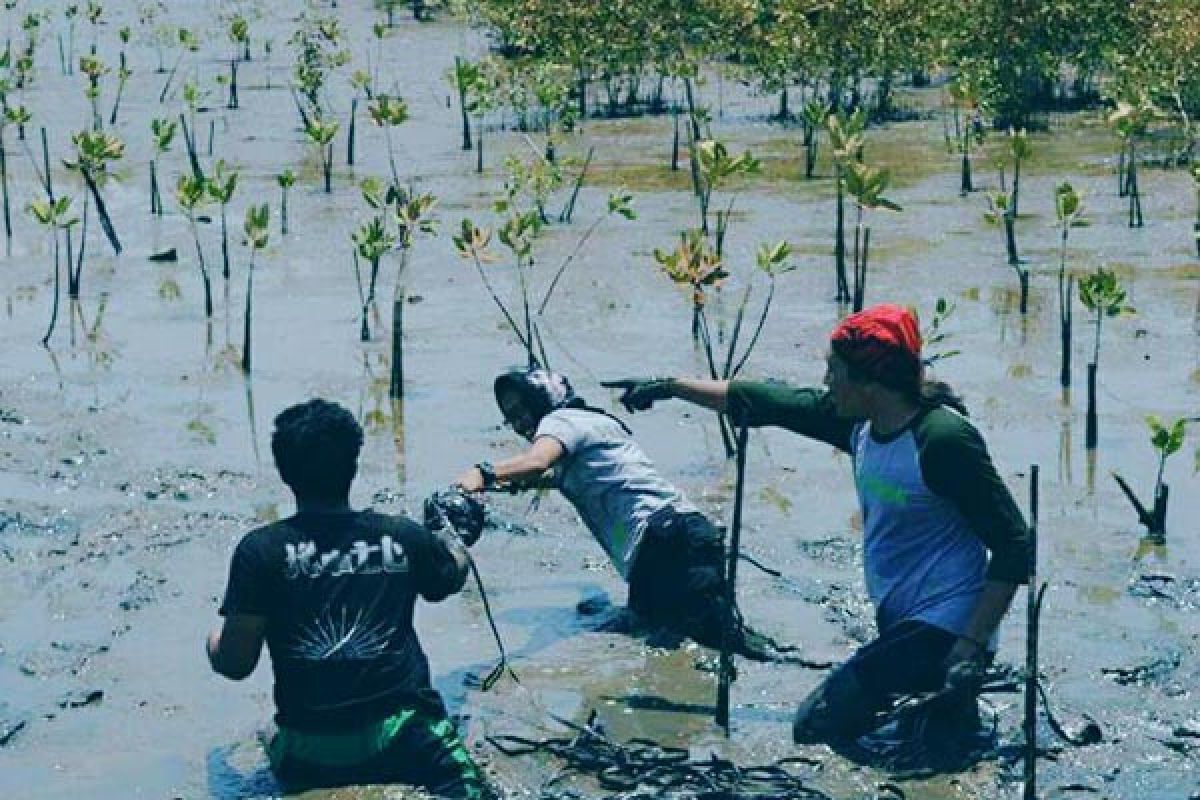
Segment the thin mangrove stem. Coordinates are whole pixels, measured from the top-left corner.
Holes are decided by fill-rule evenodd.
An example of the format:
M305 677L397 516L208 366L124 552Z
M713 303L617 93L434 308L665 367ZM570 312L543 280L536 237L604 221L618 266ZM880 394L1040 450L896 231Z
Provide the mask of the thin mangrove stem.
M607 217L600 217L589 226L572 251L558 268L541 301L537 310L538 315L543 314L553 293L563 274L576 257L583 247Z
M769 284L767 295L754 332L741 358L727 376L732 379L740 373L755 347L763 330L773 299L776 287L774 278L772 277Z
M51 230L54 237L54 292L51 318L46 332L42 340L42 345L48 348L48 343L54 332L59 314L61 270L60 263L60 246L57 230Z
M472 258L483 283L486 289L508 323L520 342L528 351L532 351L531 344L528 342L510 313L499 297L488 277L478 256L473 254Z

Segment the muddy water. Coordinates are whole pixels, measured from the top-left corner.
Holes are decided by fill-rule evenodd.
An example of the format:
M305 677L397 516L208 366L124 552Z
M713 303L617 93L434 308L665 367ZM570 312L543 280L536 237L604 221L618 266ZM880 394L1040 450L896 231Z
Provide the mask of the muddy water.
M349 234L367 215L352 181L387 170L381 132L359 119L358 165L348 168L341 138L333 196L319 192L317 168L285 90L292 16L272 4L255 23L255 61L242 66L242 110L226 112L216 78L225 44L214 28L191 67L213 92L199 122L202 155L214 120L214 153L244 170L231 222L251 199L279 204L273 175L290 166L302 177L290 196L291 234L273 236L256 274L254 378L246 382L236 367L247 252L235 243L233 281L225 300L216 225L201 226L218 302L209 346L188 225L177 212L155 221L147 212L148 119L179 112L179 97L160 107L153 46L130 48L131 78L118 129L129 149L105 193L126 253L115 259L98 234L91 239L80 304L66 309L49 350L38 346L50 309L49 242L18 212L12 255L0 265L4 340L0 392L0 732L25 723L0 749L0 792L6 797L264 797L275 793L256 737L271 715L269 669L236 686L211 675L202 654L233 545L247 527L290 510L269 460L270 418L287 404L318 393L358 412L368 436L354 501L390 511L408 508L471 462L516 451L490 400L490 375L522 357L469 266L455 256L447 234L417 244L406 273L406 400L388 401L386 329L373 320L374 341L360 344ZM1136 521L1108 473L1117 468L1145 495L1156 468L1142 416L1197 413L1196 262L1189 229L1195 201L1183 173L1144 171L1146 229L1129 231L1111 173L1112 141L1093 118L1061 118L1026 176L1018 238L1034 272L1030 318L1015 313L1015 275L1002 261L1002 234L984 223L982 195L958 198L957 163L943 152L938 122L903 123L870 132L867 154L897 167L900 214L875 216L868 299L910 303L928 313L939 296L956 302L947 347L963 350L936 370L963 392L1004 476L1023 505L1029 464L1042 466L1042 575L1049 580L1042 659L1054 700L1070 723L1090 713L1107 733L1104 745L1060 752L1042 765L1042 786L1088 785L1100 796L1176 799L1200 791L1193 753L1175 730L1200 724L1197 606L1200 602L1199 508L1190 445L1165 470L1173 490L1167 547L1140 551ZM733 739L725 742L707 717L715 689L705 650L659 648L600 630L573 605L596 594L622 603L623 587L563 501L547 495L534 512L527 498L497 500L500 512L536 526L528 535L494 532L475 551L520 680L482 695L464 682L496 657L476 591L420 610L418 623L441 689L477 751L507 786L532 792L557 770L555 763L500 758L482 739L492 733L558 734L546 711L582 721L593 708L613 736L648 736L756 764L789 754L789 709L820 677L802 669L742 665L734 690ZM698 373L686 299L656 272L651 255L697 218L684 177L667 173L670 120L593 121L559 149L574 155L596 146L598 189L584 189L573 227L551 226L538 249L538 271L545 277L603 209L608 184L623 181L636 195L638 222L605 222L571 269L545 319L550 357L593 402L612 403L596 381L627 373ZM871 633L860 577L860 537L846 459L785 433L765 431L752 436L745 546L787 575L781 580L745 568L740 600L749 619L819 658L840 659ZM727 247L735 274L749 276L756 244L785 237L798 246L797 271L781 278L774 312L746 372L807 383L821 379L824 335L834 321L829 180L798 182L799 136L761 121L772 100L735 93L726 82L716 132L764 155L764 174L743 187ZM384 83L395 81L413 115L395 134L401 173L438 195L446 229L465 215L487 222L502 153L528 151L519 133L488 138L488 175L474 176L441 75L456 53L478 51L479 39L455 24L405 25L389 43ZM1090 224L1071 233L1071 268L1118 264L1139 315L1105 322L1100 375L1100 450L1090 462L1083 448L1083 380L1091 333L1077 307L1076 390L1065 403L1059 391L1052 186L1066 177L1085 190ZM674 404L631 420L639 439L664 470L717 518L729 516L730 478L712 418ZM53 36L41 46L38 83L23 99L61 157L70 133L89 122L80 78L59 75ZM904 784L909 797L1005 797L1020 794L1016 770L991 761L963 775ZM836 797L870 797L886 775L854 766L821 748L804 749L824 763L812 781ZM35 195L33 171L21 153L11 160L15 209ZM372 17L357 4L339 10L360 56ZM1015 613L1002 632L1001 660L1021 662L1024 629ZM1001 739L1017 739L1019 698L997 697ZM100 37L100 55L115 63L116 27L128 10L115 8ZM178 142L162 166L167 191L186 164ZM351 789L309 797L395 797L397 790ZM988 156L976 160L978 185L997 184ZM79 185L56 167L55 186L81 200ZM145 256L175 246L178 264L152 264ZM274 39L269 90L261 36ZM512 275L494 266L498 287L511 297ZM346 83L336 80L334 104L349 107ZM386 265L384 298L393 287L395 263ZM176 10L174 24L200 23Z

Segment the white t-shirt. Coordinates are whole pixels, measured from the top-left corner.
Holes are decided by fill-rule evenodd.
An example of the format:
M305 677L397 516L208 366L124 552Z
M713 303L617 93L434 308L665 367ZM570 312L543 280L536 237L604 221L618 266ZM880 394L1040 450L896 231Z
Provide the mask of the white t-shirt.
M597 412L577 409L559 409L545 416L540 422L535 437L550 436L563 446L565 454L555 468L555 484L576 509L584 523L609 556L619 573L627 580L649 517L668 504L683 513L696 510L679 491L660 476L647 456L615 420Z

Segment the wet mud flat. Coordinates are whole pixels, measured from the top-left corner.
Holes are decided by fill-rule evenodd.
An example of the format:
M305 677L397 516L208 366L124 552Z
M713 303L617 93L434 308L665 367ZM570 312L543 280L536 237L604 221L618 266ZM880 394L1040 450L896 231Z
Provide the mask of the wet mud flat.
M458 52L479 53L480 39L456 23L404 24L389 43L387 64L413 115L394 135L402 174L438 196L444 233L415 247L407 270L406 395L402 404L388 400L388 327L360 344L349 234L367 215L353 181L388 172L381 132L359 120L359 161L351 170L338 152L333 196L324 194L284 82L290 58L277 43L268 90L263 58L244 65L241 111L211 103L215 152L243 168L244 201L277 199L274 175L289 166L301 175L289 201L292 232L273 236L257 270L255 373L248 381L236 367L245 254L239 244L227 304L219 276L212 346L208 346L189 231L179 212L151 219L146 200L149 118L164 115L152 50L136 49L119 132L131 154L105 192L127 252L115 259L95 237L81 297L47 350L39 346L50 304L48 240L27 218L16 218L13 254L0 263L4 356L0 363L0 792L6 797L269 797L277 793L257 739L272 713L268 664L242 685L212 676L202 653L236 539L251 526L290 511L269 459L270 418L287 404L319 393L356 411L368 434L354 502L392 512L411 507L470 463L517 451L491 400L491 376L523 355L447 235L464 215L490 225L489 203L500 193L504 153L529 153L524 134L494 132L482 178L459 147L442 71ZM1105 738L1090 748L1060 748L1046 727L1040 777L1048 796L1176 799L1196 795L1200 667L1200 504L1189 445L1166 465L1172 495L1166 546L1143 545L1135 518L1108 474L1116 468L1145 493L1157 467L1142 417L1194 415L1200 407L1195 309L1200 279L1189 229L1195 201L1183 172L1143 171L1145 230L1128 230L1111 172L1117 145L1087 114L1056 119L1025 182L1018 234L1034 278L1029 318L1021 319L1000 232L983 221L983 194L957 197L957 161L942 149L939 123L930 119L870 129L867 145L904 174L893 196L905 211L875 219L867 300L911 303L927 316L940 296L958 306L948 325L956 355L935 370L963 393L1004 477L1024 507L1029 464L1042 471L1043 671L1057 714L1076 727L1090 714ZM496 656L476 589L417 613L437 682L476 754L515 796L534 796L562 765L550 756L504 757L485 741L489 735L568 736L551 714L582 724L593 710L613 740L643 737L752 765L800 755L815 760L799 773L833 798L889 797L893 783L910 798L1019 797L1019 766L994 758L960 774L910 780L853 764L826 749L790 745L791 708L822 676L798 667L739 664L729 741L712 725L713 653L602 631L606 615L580 616L575 604L592 597L622 603L625 590L563 500L498 497L497 513L530 529L490 532L474 551L520 684L505 679L488 694L471 687ZM576 223L547 229L534 270L560 263L617 182L634 192L639 220L603 225L578 257L543 322L550 358L594 404L614 406L598 379L630 374L700 374L687 299L659 273L651 255L697 219L689 188L670 183L670 118L588 122L559 148L574 157L596 146L595 185L582 190ZM747 619L818 660L840 660L873 634L861 580L861 537L847 459L778 430L752 433L744 547L783 578L743 567L740 600ZM755 245L784 238L798 245L797 271L780 279L774 309L747 372L805 383L821 380L826 334L839 315L833 297L830 180L794 181L800 135L764 121L772 100L727 90L713 131L733 146L763 153L766 173L743 187L726 249L737 280L750 273ZM1083 368L1091 342L1084 310L1076 307L1076 390L1065 400L1059 388L1052 188L1066 178L1085 191L1089 225L1071 233L1071 268L1117 267L1139 315L1105 323L1100 380L1100 447L1092 459L1083 452ZM628 421L665 474L718 520L728 520L733 486L712 415L670 404ZM77 76L69 79L48 59L26 101L58 152L88 117ZM1002 753L1019 739L1020 696L993 696ZM1021 664L1024 638L1019 608L1002 628L1000 661ZM351 41L366 41L374 16L359 4L339 10ZM32 199L37 184L26 159L11 166L14 198ZM280 44L293 27L292 13L273 9L257 22ZM395 798L401 791L381 787L307 793L310 798ZM201 58L198 75L212 87L222 64ZM187 168L178 149L161 166L170 179ZM977 184L995 189L996 174L979 158ZM146 256L175 246L177 264L148 263ZM495 265L497 287L511 297L512 271ZM588 797L609 793L586 778L573 787ZM211 258L218 250L214 224L201 231ZM178 24L201 25L183 9ZM333 95L348 108L348 86Z

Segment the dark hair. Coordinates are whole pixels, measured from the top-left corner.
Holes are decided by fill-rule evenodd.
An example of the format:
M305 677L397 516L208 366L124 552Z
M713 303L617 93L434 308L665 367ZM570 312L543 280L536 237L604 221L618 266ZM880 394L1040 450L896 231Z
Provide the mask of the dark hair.
M276 465L282 479L298 497L336 500L346 496L356 473L358 456L363 443L363 432L355 417L341 405L318 398L286 408L275 418L271 444Z
M969 412L962 398L946 382L924 379L922 362L909 352L898 348L880 348L876 342L870 349L857 347L854 342L847 340L832 340L831 349L846 364L850 378L857 382L872 381L900 393L910 402L926 408L946 406L966 416Z

